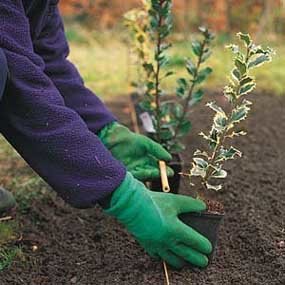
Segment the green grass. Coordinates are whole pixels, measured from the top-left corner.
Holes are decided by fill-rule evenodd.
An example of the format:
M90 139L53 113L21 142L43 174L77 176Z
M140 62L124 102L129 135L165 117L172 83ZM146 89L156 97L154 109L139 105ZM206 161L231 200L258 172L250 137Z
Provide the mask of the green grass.
M10 248L1 248L0 251L0 272L9 267L10 267L12 263L15 259L17 257L21 258L23 253L22 252L21 248L17 247L14 247Z
M136 79L137 73L135 59L130 54L129 48L125 43L126 34L121 31L111 32L89 32L81 28L79 42L73 39L77 37L74 35L70 43L71 47L70 59L79 69L87 86L100 96L107 99L114 96L120 96L128 94L131 90L130 85L132 81ZM285 87L282 80L285 75L285 70L280 67L285 65L285 48L281 40L274 39L269 45L276 50L276 55L273 62L264 68L260 68L256 73L258 89L280 95L285 94ZM213 51L213 55L208 63L214 70L207 83L207 89L223 90L222 88L227 82L227 76L232 68L230 51L226 50L224 46L230 42L230 39L222 40L218 37L216 45ZM164 86L170 93L174 92L177 78L186 75L184 67L184 62L185 58L191 56L191 48L189 42L181 41L174 43L171 53L172 58L171 62L171 68L177 70L177 75L169 78L167 82L164 82ZM72 34L76 33L80 29L72 27ZM66 34L70 34L68 26ZM86 39L83 44L82 38ZM267 45L266 41L262 41Z
M8 221L6 222L0 222L0 246L6 244L12 240L13 240L16 238L17 234L17 232L16 234L18 228L17 224L13 221Z
M24 260L24 254L21 249L15 244L20 235L21 229L19 219L20 215L27 213L30 209L33 200L46 199L50 197L45 183L31 170L17 153L5 140L1 135L0 138L0 185L13 192L17 202L17 211L18 215L11 220L0 222L0 271L1 271L10 266L15 259L21 262ZM35 216L35 223L37 221Z
M4 222L0 222L0 272L11 265L11 264L16 257L22 255L22 250L18 247L13 245L13 242L17 239L19 228L18 229L18 224L14 221L8 221Z

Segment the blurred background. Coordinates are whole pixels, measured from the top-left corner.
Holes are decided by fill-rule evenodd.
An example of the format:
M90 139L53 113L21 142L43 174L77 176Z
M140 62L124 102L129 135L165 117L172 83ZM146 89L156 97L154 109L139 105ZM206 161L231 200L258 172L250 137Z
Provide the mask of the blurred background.
M231 70L231 54L225 49L225 45L235 40L235 35L238 31L249 32L258 44L269 45L275 49L277 54L272 63L267 68L259 70L257 75L259 90L280 95L285 93L283 81L285 77L285 71L282 67L285 63L285 48L283 43L285 38L285 0L174 0L174 33L171 40L174 44L171 52L172 58L171 67L178 71L177 77L184 73L184 58L191 56L190 40L196 36L197 27L205 24L217 34L213 55L209 64L214 68L214 72L207 84L207 88L218 89L225 85L228 72ZM131 51L129 34L123 23L123 16L128 10L141 6L141 0L60 0L60 7L65 23L66 34L71 46L70 58L78 67L87 85L100 96L107 100L110 96L121 96L131 92L130 82L137 76L136 63ZM170 93L174 90L176 78L172 77L165 86Z

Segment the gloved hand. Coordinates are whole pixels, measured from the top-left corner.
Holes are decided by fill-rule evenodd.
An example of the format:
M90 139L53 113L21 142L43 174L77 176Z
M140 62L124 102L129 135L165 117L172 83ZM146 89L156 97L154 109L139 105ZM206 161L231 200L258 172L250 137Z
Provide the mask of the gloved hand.
M153 257L158 257L164 260L171 265L179 269L188 262L195 266L202 267L207 266L208 262L206 255L211 253L212 249L211 243L204 237L197 232L180 221L178 217L179 213L203 211L206 207L202 201L185 196L173 194L154 192L146 189L144 185L133 177L129 172L122 183L112 195L109 207L105 211L119 220L137 240L144 249Z
M114 157L125 165L128 171L132 173L134 177L142 181L149 180L160 177L160 172L158 166L158 160L171 161L171 155L161 146L152 140L142 135L136 134L132 132L124 126L116 122L114 122L103 128L98 135L103 143L111 152ZM167 176L173 176L173 170L167 167Z

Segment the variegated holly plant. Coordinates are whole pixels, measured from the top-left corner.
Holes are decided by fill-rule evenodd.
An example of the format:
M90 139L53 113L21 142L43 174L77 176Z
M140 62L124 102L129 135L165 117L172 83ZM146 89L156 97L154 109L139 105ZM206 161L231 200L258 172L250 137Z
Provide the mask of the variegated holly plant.
M222 184L218 181L227 177L227 171L223 168L225 162L242 156L241 151L228 143L233 138L246 135L246 132L239 129L239 123L246 119L251 108L252 102L245 97L256 88L255 78L251 75L251 71L267 62L271 61L273 53L272 49L268 48L263 48L254 44L251 38L248 34L238 33L237 35L242 44L238 45L229 45L228 48L233 52L234 58L234 67L231 73L229 84L225 86L223 95L229 103L230 106L229 111L225 111L221 106L218 106L216 102L211 102L206 105L215 113L213 120L213 124L208 134L203 133L199 134L207 141L208 150L196 150L194 156L189 176L192 184L196 183L194 178L198 178L204 187L204 189L217 191L222 189Z

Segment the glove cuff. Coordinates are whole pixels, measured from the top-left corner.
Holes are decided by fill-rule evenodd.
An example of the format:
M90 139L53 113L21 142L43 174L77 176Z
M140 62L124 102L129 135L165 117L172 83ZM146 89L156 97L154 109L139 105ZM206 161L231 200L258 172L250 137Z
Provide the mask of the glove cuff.
M137 195L141 194L145 191L147 191L144 184L135 179L131 173L127 172L125 178L119 187L114 191L110 201L109 208L103 210L108 214L117 218L122 222L125 223L128 218L133 216L133 212L135 209L134 204L139 203Z
M114 121L108 124L99 131L97 135L102 142L104 143L104 142L111 132L113 132L114 128L120 124L116 121Z

